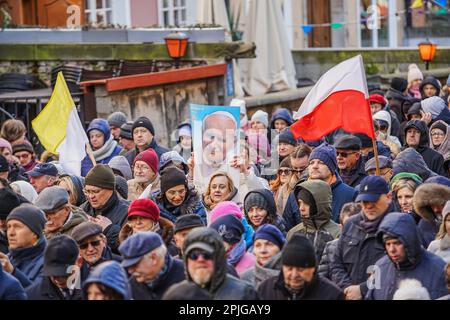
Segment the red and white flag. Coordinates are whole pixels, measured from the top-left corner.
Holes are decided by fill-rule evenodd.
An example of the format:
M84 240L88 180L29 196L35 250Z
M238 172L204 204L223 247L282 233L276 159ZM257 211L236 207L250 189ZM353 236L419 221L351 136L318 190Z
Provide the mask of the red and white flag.
M375 140L373 124L368 98L369 98L362 56L358 55L339 64L326 72L318 81L306 97L299 109L293 116L297 121L291 126L291 130L295 138L301 138L308 141L318 140L329 133L339 128L352 133L363 133Z

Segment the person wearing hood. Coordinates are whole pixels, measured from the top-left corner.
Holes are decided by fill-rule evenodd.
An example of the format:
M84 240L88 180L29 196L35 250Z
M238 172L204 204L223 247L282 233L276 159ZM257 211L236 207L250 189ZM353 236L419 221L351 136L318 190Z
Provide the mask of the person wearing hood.
M450 199L446 204L442 212L442 222L438 233L435 240L432 241L428 247L428 251L432 252L443 259L446 263L450 263Z
M450 198L450 187L434 183L424 183L415 190L413 203L415 212L422 218L418 225L419 231L425 247L428 247L431 242L435 239L442 221L442 215L445 204Z
M209 225L210 217L209 213L210 213L212 209L220 203L226 201L232 201L239 205L240 203L240 199L238 189L234 186L233 181L227 173L223 172L217 172L211 176L206 190L203 195L202 200L203 204L207 211L207 220Z
M429 169L439 175L445 175L446 174L443 167L444 159L442 155L438 152L428 147L429 142L428 129L425 122L417 120L409 121L405 127L405 148L411 147L415 149L423 158Z
M431 122L433 123L439 120L441 120L450 125L450 111L447 106L444 100L438 96L432 96L421 101L421 105L423 112L431 114Z
M441 85L439 81L439 80L432 76L427 76L423 81L420 86L419 89L423 100L430 97L435 96L439 97L441 89Z
M317 261L320 261L325 247L327 243L339 237L340 233L340 229L338 224L331 220L331 189L329 185L323 181L319 180L311 180L298 184L294 190L294 194L298 202L302 222L290 230L287 236L288 241L294 234L299 233L307 237L313 245L316 253Z
M86 300L131 300L131 291L129 286L127 274L118 262L114 261L105 261L97 266L89 276L86 281L83 282L83 295Z
M161 176L161 173L165 168L170 166L174 166L181 170L187 175L189 172L189 168L187 162L181 155L174 151L170 151L161 155L160 159L159 160L159 167L158 171Z
M121 130L121 126L127 122L127 120L126 115L122 112L118 111L113 113L108 116L107 121L109 126L110 132L113 137L113 139L119 142L120 134Z
M153 149L147 149L137 155L134 159L133 167L134 179L129 180L127 181L128 187L128 201L132 201L140 197L144 194L151 194L158 191L160 188L160 176L158 172L158 156Z
M284 108L279 108L273 112L270 123L270 128L271 130L275 130L279 133L284 129L291 126L293 123L293 121L291 113L288 109Z
M57 179L56 185L63 188L68 192L69 196L69 203L73 206L80 207L86 200L86 198L83 190L84 186L84 178L73 175L64 174L64 175L59 176L58 181Z
M271 224L278 228L281 232L286 233L283 219L277 214L276 209L275 201L273 195L271 191L266 189L260 189L258 190L254 190L248 193L244 200L244 210L246 218L250 226L255 230L262 225L267 224Z
M44 252L44 264L42 272L43 277L26 289L28 300L82 300L81 290L74 285L70 286L70 277L74 275L76 271L76 264L79 252L76 242L70 237L66 235L61 235L49 240Z
M253 239L254 231L243 214L240 207L235 203L231 201L225 201L220 203L211 211L210 215L209 224L213 223L215 221L219 218L225 215L231 214L232 215L242 222L245 230L243 236L246 242L246 247L249 248L253 245Z
M93 152L94 158L97 164L108 164L111 159L115 156L119 155L122 149L114 139L110 132L109 125L105 119L97 118L92 120L87 130L87 134L89 138L89 142L92 148ZM89 156L87 154L86 157L82 160L81 165L81 176L86 176L89 171L93 166L93 164Z
M119 244L118 237L121 226L125 223L129 204L126 200L120 199L115 188L116 180L112 170L107 164L98 164L90 170L85 179L85 186L84 191L87 201L80 207L90 216L89 220L99 224L108 240L108 243L112 250L116 250Z
M317 274L317 261L314 248L309 240L305 237L299 234L295 234L286 244L282 251L281 258L282 267L279 275L274 276L262 282L258 288L258 292L263 300L344 300L344 294L335 284Z
M168 149L157 144L155 137L155 130L151 121L146 117L140 117L134 121L131 132L132 132L134 143L135 141L135 149L128 151L125 155L130 165L130 166L134 164L136 156L140 153L144 151L149 149L153 149L156 153L159 159L163 153L168 152Z
M390 183L390 187L393 194L394 201L398 211L412 215L416 222L416 224L420 222L421 218L414 210L414 195L415 191L419 185L421 185L423 181L421 177L416 174L407 172L402 172L395 175L392 179Z
M400 151L401 145L399 139L395 136L391 135L392 119L390 113L384 110L382 110L373 115L373 120L377 122L378 124L377 136L377 140L381 141L385 144L393 151L393 149L398 149L398 151L395 155Z
M270 259L278 254L282 249L286 240L283 234L275 226L268 224L264 224L258 228L255 232L253 240L253 253L256 259L255 265L241 274L241 280L249 282L256 290L262 282L270 277L277 276L281 272L277 269L270 268L268 263Z
M112 169L115 175L118 175L122 177L127 181L132 179L133 178L131 168L128 162L124 156L115 156L110 160L108 164Z
M387 183L382 177L376 176L368 176L362 180L360 187L360 191L355 201L361 202L362 208L360 213L349 218L343 229L337 245L336 251L333 257L331 265L331 277L333 282L343 289L347 300L361 300L368 293L368 268L384 256L384 249L381 243L377 241L376 234L382 221L395 209L392 203L392 196Z
M34 203L34 205L44 212L47 220L45 225L44 234L47 240L49 240L60 235L65 235L72 236L73 230L76 226L88 219L84 211L79 208L69 204L69 194L63 187L53 186L42 191Z
M28 202L33 203L38 196L38 195L36 191L31 184L25 181L16 181L11 183L11 189L19 195L23 196Z
M89 275L97 266L103 262L112 260L121 262L122 258L118 255L114 254L111 249L107 244L106 236L103 234L101 226L89 221L87 221L80 224L74 228L72 235L78 246L79 250L79 254L82 260L81 261L80 272L81 282L83 282L87 279Z
M23 204L11 211L6 220L7 226L7 234L9 246L9 251L8 256L0 252L0 262L3 266L3 270L9 273L19 280L21 284L25 289L42 276L42 271L44 259L44 250L46 246L46 241L43 234L44 226L46 221L43 212L36 207L30 204Z
M190 232L185 240L183 248L184 255L183 258L185 266L186 278L182 283L189 282L194 283L199 287L207 290L214 300L259 300L259 296L251 285L227 273L227 259L225 253L225 249L222 238L216 230L208 227L196 228Z
M165 218L160 215L160 210L156 203L149 199L135 199L130 205L126 222L122 227L119 234L119 242L122 243L132 235L142 232L148 232L150 231L155 232L161 236L168 251L171 256L177 256L179 253L173 241L174 225L169 219Z
M178 129L177 135L178 137L178 143L174 146L172 150L174 151L183 158L186 163L191 156L191 154L193 150L192 143L192 131L191 126L189 122L184 122L179 125L177 129Z
M160 191L155 192L152 196L159 208L162 217L169 220L174 223L179 216L190 214L196 214L200 216L205 225L206 223L206 210L202 203L201 198L197 191L193 187L189 187L187 178L184 172L176 167L172 166L168 166L161 172L160 185Z
M450 126L445 121L439 120L435 122L430 126L430 147L441 154L444 158L446 160L450 158Z
M408 88L407 88L409 96L417 99L421 99L420 86L424 78L422 73L416 64L410 64L408 67L407 82L408 80Z
M438 176L434 172L429 169L422 156L414 149L410 147L400 152L397 156L393 161L393 174L394 176L400 173L405 172L413 173L417 175L424 181L431 177Z
M378 112L383 110L389 113L391 121L391 125L392 129L391 132L394 133L394 131L397 135L400 131L400 122L395 112L391 110L389 106L387 106L387 102L384 96L380 94L371 94L369 97L369 101L372 115L376 114Z
M238 274L240 274L254 266L255 262L255 256L252 254L246 251L246 244L243 235L245 230L241 221L232 215L223 215L208 226L217 231L223 240L227 259L227 262L235 268Z
M351 135L343 135L336 138L334 142L334 146L336 149L336 154L337 166L339 170L339 174L343 181L345 183L351 187L356 187L360 182L363 178L367 176L364 166L364 162L361 155L361 148L362 146L361 141L358 137Z
M432 300L449 293L445 281L445 276L444 272L445 262L439 257L423 248L421 244L419 233L414 220L411 216L396 212L386 216L381 223L377 234L377 238L380 244L384 246L386 254L375 263L375 271L369 280L373 284L367 294L366 299L371 300L392 300L394 294L401 280L406 279L418 279L428 291Z
M0 252L5 254L9 253L8 252L7 226L6 220L11 211L23 203L28 203L28 201L23 197L19 195L12 190L7 188L2 188L0 191L0 203L2 204L0 207Z
M183 264L181 260L175 259L170 256L161 236L154 232L148 231L135 234L128 238L120 245L119 250L124 259L121 264L128 272L131 276L129 280L132 296L134 300L160 300L166 291L173 285L180 282L185 279L185 272Z

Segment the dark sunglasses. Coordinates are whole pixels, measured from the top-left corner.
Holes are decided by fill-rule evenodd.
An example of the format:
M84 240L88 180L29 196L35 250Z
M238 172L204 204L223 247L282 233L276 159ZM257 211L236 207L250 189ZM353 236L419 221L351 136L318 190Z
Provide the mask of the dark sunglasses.
M94 240L96 241L87 242L79 245L79 248L82 249L87 249L90 243L92 245L90 246L96 247L100 245L101 241L102 240Z
M357 152L344 152L340 151L335 153L337 154L335 155L340 156L344 158L348 157L348 156L353 154Z
M192 260L196 261L201 256L206 260L212 260L213 257L212 254L202 251L193 251L189 253L187 257Z
M286 175L290 175L292 173L292 169L279 169L278 172L279 175L283 175L282 174Z

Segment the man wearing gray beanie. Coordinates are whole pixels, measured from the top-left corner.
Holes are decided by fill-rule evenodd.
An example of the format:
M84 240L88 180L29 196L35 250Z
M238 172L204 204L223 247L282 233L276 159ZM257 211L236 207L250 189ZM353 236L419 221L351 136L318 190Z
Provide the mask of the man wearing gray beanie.
M43 212L33 205L27 204L23 204L11 211L7 218L7 234L9 246L9 254L7 255L0 253L0 262L3 266L3 270L11 274L18 279L24 288L32 284L35 280L41 276L43 266L44 254L44 250L46 245L46 241L43 235L44 226L46 222Z
M107 119L110 129L110 131L114 138L114 140L119 141L120 134L121 130L121 126L127 122L127 120L126 115L122 112L118 111L120 112L115 112L110 115Z

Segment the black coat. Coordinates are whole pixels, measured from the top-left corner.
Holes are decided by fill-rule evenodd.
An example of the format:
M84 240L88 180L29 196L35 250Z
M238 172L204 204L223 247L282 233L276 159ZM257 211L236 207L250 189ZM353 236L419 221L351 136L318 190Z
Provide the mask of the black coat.
M335 254L332 259L331 268L331 280L335 283L342 289L344 289L351 285L360 285L362 294L365 295L368 290L366 281L369 275L367 272L369 266L374 265L378 260L384 256L385 250L383 244L376 240L376 232L369 233L363 228L361 224L364 220L364 215L361 211L360 213L348 219L339 238ZM383 218L394 209L392 203L384 214Z
M356 164L356 166L349 171L339 170L339 173L344 183L354 188L360 184L361 180L367 176L367 174L365 170L365 163L361 157Z
M81 207L87 214L96 217L97 215L101 215L106 217L112 221L112 224L107 227L103 232L107 238L108 246L116 253L119 245L119 241L118 237L121 227L126 221L128 212L129 202L118 197L116 191L113 194L103 207L99 209L94 209L87 200Z
M155 139L153 139L151 143L148 147L147 149L151 148L154 149L154 150L158 156L158 159L160 159L162 154L167 152L169 151L167 148L160 146L157 144ZM136 148L127 152L124 156L127 160L129 162L130 166L133 166L134 160L137 154L139 154L139 151L137 147Z
M64 296L59 288L51 282L50 277L43 277L38 281L31 286L27 288L26 292L29 300L82 300L82 293L80 289L74 289L70 298L71 299L65 299Z
M216 300L259 300L259 295L251 285L227 273L223 282L216 292L214 294L213 299Z
M101 258L98 261L92 265L89 265L84 259L81 268L80 267L81 280L83 282L87 279L91 271L98 265L104 262L113 260L114 261L120 262L123 260L121 256L113 253L112 252L111 250L107 245L103 251Z
M6 254L7 254L9 250L8 247L9 247L8 242L6 235L3 231L0 231L0 252Z
M179 259L175 259L167 255L166 258L166 263L169 266L166 272L157 279L150 284L140 283L137 282L134 277L130 277L130 285L132 296L134 300L160 300L164 294L171 286L184 280L185 279L184 266L183 262Z
M293 294L286 289L282 272L281 272L279 276L275 276L262 282L258 288L258 292L262 300L344 300L344 295L341 289L329 280L317 275L313 278L312 282L308 284L297 294Z

